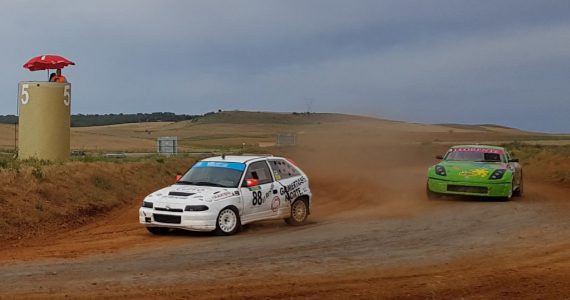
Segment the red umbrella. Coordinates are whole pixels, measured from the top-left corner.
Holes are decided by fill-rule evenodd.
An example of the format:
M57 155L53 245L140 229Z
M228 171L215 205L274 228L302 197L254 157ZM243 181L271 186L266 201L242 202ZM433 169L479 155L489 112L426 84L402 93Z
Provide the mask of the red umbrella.
M36 57L30 59L27 63L22 66L28 69L31 71L35 71L53 69L61 69L69 65L75 65L75 63L63 57L55 55L45 55Z

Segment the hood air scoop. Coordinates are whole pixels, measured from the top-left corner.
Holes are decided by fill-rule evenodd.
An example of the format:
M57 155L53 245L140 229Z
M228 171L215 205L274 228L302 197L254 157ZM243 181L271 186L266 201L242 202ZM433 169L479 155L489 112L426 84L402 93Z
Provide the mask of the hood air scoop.
M190 196L196 194L194 193L180 192L172 191L170 193L169 191L169 196Z

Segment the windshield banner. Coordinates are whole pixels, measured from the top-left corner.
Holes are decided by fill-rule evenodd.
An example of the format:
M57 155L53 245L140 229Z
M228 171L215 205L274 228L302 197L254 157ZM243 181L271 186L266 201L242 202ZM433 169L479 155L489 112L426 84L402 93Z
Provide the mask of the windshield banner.
M245 164L241 163L231 162L217 162L201 161L196 163L193 167L200 168L210 167L225 168L232 169L240 171L243 171L245 168Z
M483 148L470 147L467 147L463 148L453 148L448 152L479 152L486 153L503 154L503 151L497 149Z

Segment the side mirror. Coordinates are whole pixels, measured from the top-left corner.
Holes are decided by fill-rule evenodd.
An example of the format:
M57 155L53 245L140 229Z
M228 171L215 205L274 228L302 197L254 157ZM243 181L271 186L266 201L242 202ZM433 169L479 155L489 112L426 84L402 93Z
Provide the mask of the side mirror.
M258 180L254 179L246 179L246 187L253 187L258 185Z
M439 160L443 160L443 156L441 155L437 155L435 158Z
M519 159L517 158L513 158L508 161L510 162L519 162Z
M182 176L181 174L177 174L175 178L175 182L181 181L179 180L183 177Z

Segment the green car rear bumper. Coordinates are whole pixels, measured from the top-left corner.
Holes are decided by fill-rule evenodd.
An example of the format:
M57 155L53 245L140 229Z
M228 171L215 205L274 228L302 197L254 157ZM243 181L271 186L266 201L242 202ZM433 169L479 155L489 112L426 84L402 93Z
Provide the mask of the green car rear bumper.
M512 194L512 184L509 182L501 182L477 183L471 182L451 181L432 178L428 178L428 187L429 191L442 194L465 195L473 196L494 197L510 197Z

